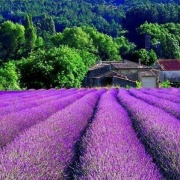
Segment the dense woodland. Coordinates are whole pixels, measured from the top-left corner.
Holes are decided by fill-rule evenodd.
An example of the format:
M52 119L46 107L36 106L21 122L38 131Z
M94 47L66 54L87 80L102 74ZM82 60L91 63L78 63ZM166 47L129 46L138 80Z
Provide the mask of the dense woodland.
M0 89L44 88L61 87L80 87L83 79L89 67L101 60L115 60L119 61L126 58L136 61L140 58L145 65L152 65L159 58L180 58L180 0L114 0L109 1L99 0L21 0L0 0ZM151 50L145 50L145 34L151 35Z

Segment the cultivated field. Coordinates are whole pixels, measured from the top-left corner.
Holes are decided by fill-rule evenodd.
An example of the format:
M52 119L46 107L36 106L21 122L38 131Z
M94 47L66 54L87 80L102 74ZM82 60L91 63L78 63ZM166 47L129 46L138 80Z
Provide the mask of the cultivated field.
M180 180L180 89L171 88L169 89L133 89L127 90L123 88L118 89L112 88L108 90L104 88L96 89L92 88L88 89L83 88L79 89L73 88L72 89L48 90L37 90L0 92L0 180L71 180L75 179L84 180L159 180L163 179L174 180Z

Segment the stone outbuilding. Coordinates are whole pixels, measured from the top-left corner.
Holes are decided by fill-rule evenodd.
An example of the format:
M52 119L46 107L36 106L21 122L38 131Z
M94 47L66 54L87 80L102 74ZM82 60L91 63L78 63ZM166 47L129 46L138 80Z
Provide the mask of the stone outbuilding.
M180 60L176 59L160 59L156 62L155 67L160 70L159 76L159 80L160 82L168 80L172 83L180 83Z
M128 86L132 87L136 87L136 81L138 81L142 82L143 87L158 87L158 72L155 73L152 68L152 67L142 65L139 63L132 62L127 60L122 61L124 62L107 61L97 64L91 68L89 70L84 80L83 85L84 87L105 86L117 86L124 87Z

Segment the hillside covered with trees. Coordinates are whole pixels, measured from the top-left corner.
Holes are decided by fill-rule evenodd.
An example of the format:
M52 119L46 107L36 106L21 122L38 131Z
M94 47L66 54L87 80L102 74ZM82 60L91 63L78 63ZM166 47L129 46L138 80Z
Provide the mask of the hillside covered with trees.
M119 61L126 58L136 61L141 58L143 63L147 65L151 65L159 58L180 58L180 0L115 0L108 1L100 0L36 0L32 1L28 0L0 0L0 80L1 82L0 89L40 88L63 87L80 87L83 79L89 67L101 60L115 60ZM144 44L146 34L151 35L151 50L147 51Z

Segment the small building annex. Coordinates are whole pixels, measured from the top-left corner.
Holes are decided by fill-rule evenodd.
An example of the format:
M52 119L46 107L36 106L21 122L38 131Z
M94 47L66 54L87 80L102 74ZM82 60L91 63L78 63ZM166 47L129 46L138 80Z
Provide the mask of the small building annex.
M160 82L168 80L172 83L180 83L180 60L176 59L160 59L156 62L155 67L160 70L159 76L159 80Z
M136 87L136 81L142 82L142 86L151 88L152 87L157 87L158 85L158 75L159 71L152 69L152 67L142 65L139 63L132 62L127 60L122 61L124 62L119 62L107 61L97 64L89 69L89 70L83 82L83 86L85 87L106 86L116 86L125 87L127 86Z

